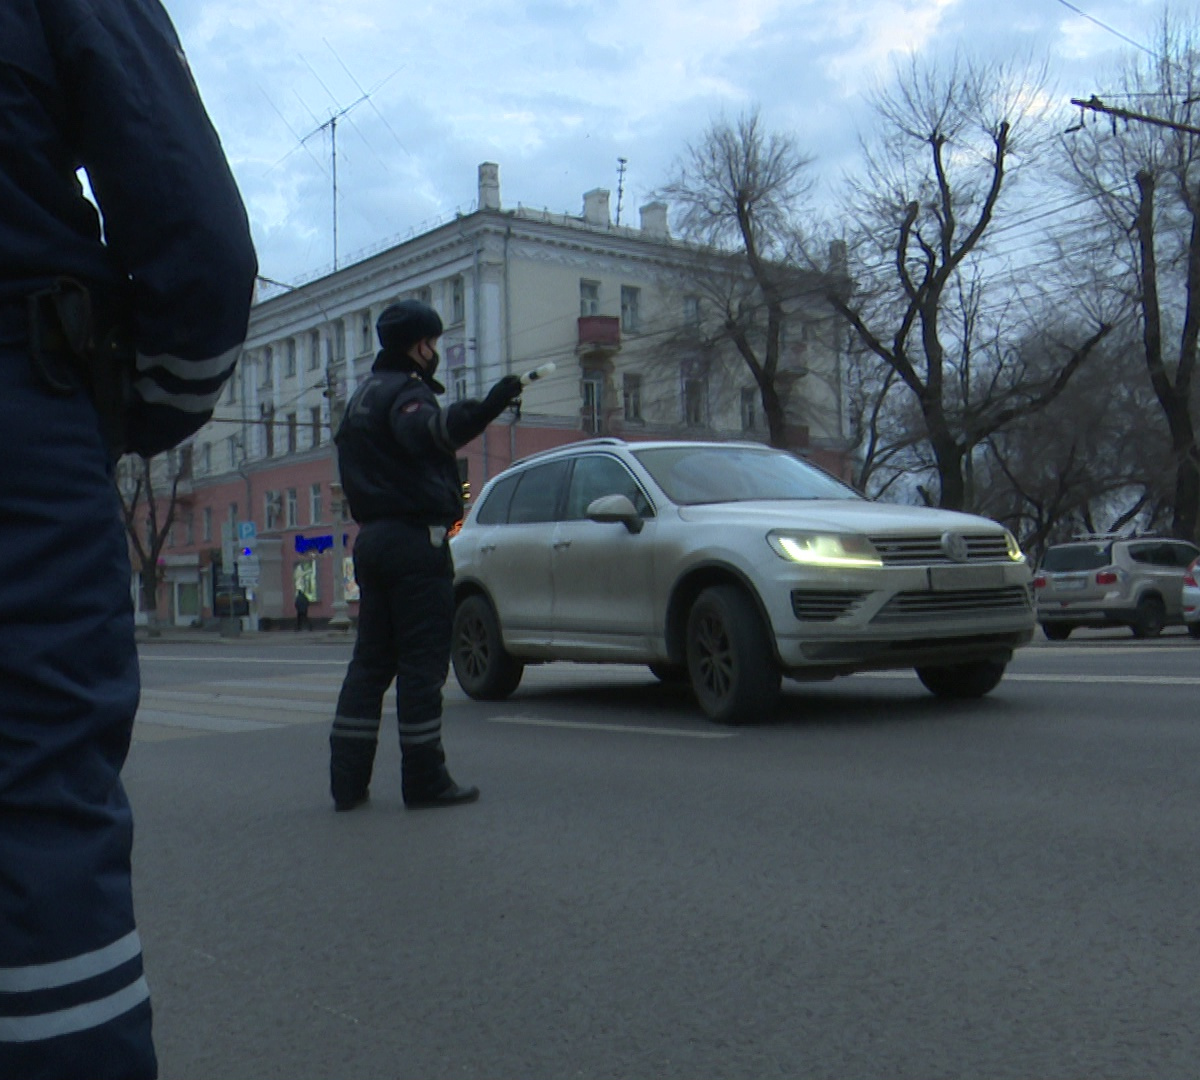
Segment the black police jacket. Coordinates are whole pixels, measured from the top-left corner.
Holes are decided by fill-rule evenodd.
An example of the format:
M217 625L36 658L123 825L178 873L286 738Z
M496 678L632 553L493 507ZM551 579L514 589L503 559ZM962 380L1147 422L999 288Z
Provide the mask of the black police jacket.
M455 452L460 444L450 436L446 424L448 410L440 409L434 389L413 370L377 366L352 395L336 436L342 485L354 519L361 524L389 518L449 527L462 516L462 491Z
M121 320L130 322L136 361L130 429L131 449L149 455L176 444L206 422L244 341L257 266L244 208L215 131L199 97L172 24L157 0L5 0L0 5L0 294L0 306L9 312L23 310L24 298L63 275L78 280L100 298L120 297ZM103 232L93 204L85 197L75 171L83 166L103 216Z

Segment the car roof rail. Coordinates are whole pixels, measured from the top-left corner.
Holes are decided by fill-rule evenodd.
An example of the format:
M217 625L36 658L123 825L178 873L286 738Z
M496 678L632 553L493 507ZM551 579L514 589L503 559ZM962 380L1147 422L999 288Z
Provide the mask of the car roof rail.
M514 461L512 465L523 464L530 461L554 454L583 447L602 446L627 446L626 440L615 437L597 437L593 438L566 443L529 454Z

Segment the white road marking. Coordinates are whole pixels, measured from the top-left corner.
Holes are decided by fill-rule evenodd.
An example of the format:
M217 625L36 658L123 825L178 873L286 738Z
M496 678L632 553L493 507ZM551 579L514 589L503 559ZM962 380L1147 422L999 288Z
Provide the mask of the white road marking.
M734 737L734 732L717 732L659 728L633 725L626 725L584 722L558 721L533 717L515 716L489 717L488 722L515 725L591 730L662 736L707 739L724 739Z

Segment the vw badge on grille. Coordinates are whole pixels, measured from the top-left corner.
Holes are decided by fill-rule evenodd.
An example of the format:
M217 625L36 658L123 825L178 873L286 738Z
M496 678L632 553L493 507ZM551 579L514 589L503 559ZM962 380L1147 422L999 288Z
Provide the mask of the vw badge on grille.
M940 543L945 556L955 562L967 562L969 558L968 546L965 537L958 533L946 532L941 537Z

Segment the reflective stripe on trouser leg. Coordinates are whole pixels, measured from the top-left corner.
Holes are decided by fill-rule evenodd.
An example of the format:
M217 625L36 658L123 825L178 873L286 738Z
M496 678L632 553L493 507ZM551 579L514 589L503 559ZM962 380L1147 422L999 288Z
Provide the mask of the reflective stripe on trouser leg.
M337 715L334 720L330 737L330 770L331 794L336 802L356 799L365 794L370 785L377 746L380 718L359 718Z
M32 385L24 351L0 351L0 521L0 741L0 1077L24 1080L150 1080L158 1074L151 1037L151 1011L134 920L130 871L132 816L120 779L140 695L126 541L111 473L92 408L85 397L50 398Z

